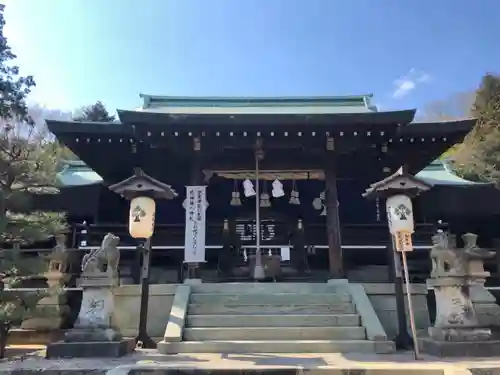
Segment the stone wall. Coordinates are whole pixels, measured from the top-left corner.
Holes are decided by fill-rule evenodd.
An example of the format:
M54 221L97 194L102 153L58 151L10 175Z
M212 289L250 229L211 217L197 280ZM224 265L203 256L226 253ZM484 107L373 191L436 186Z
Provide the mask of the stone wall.
M384 328L389 339L394 339L398 331L398 325L396 303L394 284L388 283L361 283L365 289L366 292L381 323ZM415 321L417 330L426 330L430 326L430 322L427 301L427 288L425 284L412 284L411 293L412 291L412 299L415 316ZM411 332L410 327L408 309L406 302L406 292L405 294L405 301L408 332Z
M138 330L140 307L141 285L123 285L114 289L114 303L113 322L125 337L136 337ZM177 287L177 284L156 284L150 285L149 294L148 317L147 331L150 336L156 338L163 337Z

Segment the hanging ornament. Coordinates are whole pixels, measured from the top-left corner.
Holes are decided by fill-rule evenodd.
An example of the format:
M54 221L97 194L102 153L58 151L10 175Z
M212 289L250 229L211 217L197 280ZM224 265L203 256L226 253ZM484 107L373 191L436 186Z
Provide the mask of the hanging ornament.
M326 202L325 203L326 195L324 191L320 193L319 197L315 198L312 203L314 208L315 209L319 211L320 209L321 211L320 216L326 216L327 213ZM339 202L337 199L337 207L339 206Z
M322 216L325 216L326 214L325 195L324 191L323 193L322 191L319 196L313 200L312 204L315 210L320 210L323 211L319 214Z
M238 187L236 179L234 182L234 189L232 193L232 198L230 202L230 205L233 206L240 206L242 205L240 197L240 192L239 194Z
M279 198L284 196L285 194L284 190L283 189L283 184L277 179L275 179L272 184L272 196L275 198Z
M291 195L289 203L295 205L300 205L299 192L296 186L296 182L297 181L293 180L292 187Z
M324 204L321 198L318 197L313 200L312 204L315 210L322 210L324 205Z
M268 193L267 192L267 186L264 181L263 186L263 191L260 196L260 207L265 208L271 207L270 197Z
M243 181L244 194L246 198L251 197L252 197L256 195L253 184L250 180L247 179Z

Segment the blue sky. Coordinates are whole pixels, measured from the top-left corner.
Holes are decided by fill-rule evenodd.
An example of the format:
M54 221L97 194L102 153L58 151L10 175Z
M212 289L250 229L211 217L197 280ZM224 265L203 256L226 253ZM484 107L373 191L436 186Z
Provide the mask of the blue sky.
M188 0L6 0L6 32L23 74L33 74L38 85L31 99L54 108L69 110L101 99L110 109L140 106L139 92L162 95L215 96L288 96L337 95L375 93L375 102L385 109L423 107L426 103L476 87L484 72L500 72L500 1L493 0Z

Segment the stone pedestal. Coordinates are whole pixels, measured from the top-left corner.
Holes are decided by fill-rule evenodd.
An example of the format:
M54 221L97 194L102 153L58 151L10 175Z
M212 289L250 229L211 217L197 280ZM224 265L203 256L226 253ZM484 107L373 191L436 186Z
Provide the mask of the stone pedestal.
M419 338L419 344L423 352L437 356L453 356L457 357L470 356L482 357L500 354L500 341L494 340L490 328L480 326L472 301L470 287L482 282L488 273L484 271L481 259L484 255L476 245L477 236L470 234L463 235L465 247L457 250L455 237L449 233L440 232L433 237L433 248L431 252L433 267L430 278L427 282L428 286L434 290L436 302L436 319L433 327L428 328L428 337Z
M101 272L96 272L81 279L79 284L83 287L82 298L82 303L79 315L74 328L67 332L63 341L56 343L47 346L47 358L76 357L117 357L122 356L133 351L135 347L135 343L133 339L123 339L121 334L113 325L111 320L113 309L113 299L112 288L115 286L113 280L107 273Z
M432 279L428 281L428 286L433 287L436 300L436 318L434 326L429 328L429 336L434 339L440 341L474 341L489 340L491 337L491 329L480 327L469 293L469 286L466 279L461 279L457 277L450 278Z

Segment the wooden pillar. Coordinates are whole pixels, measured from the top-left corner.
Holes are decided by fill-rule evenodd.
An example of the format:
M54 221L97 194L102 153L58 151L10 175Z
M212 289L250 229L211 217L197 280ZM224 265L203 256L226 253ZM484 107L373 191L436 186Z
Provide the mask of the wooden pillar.
M339 215L337 188L336 163L336 157L334 149L334 139L328 136L326 145L325 180L326 189L325 194L326 218L327 237L329 256L329 269L330 277L334 279L344 278L343 260L342 258L341 235Z

